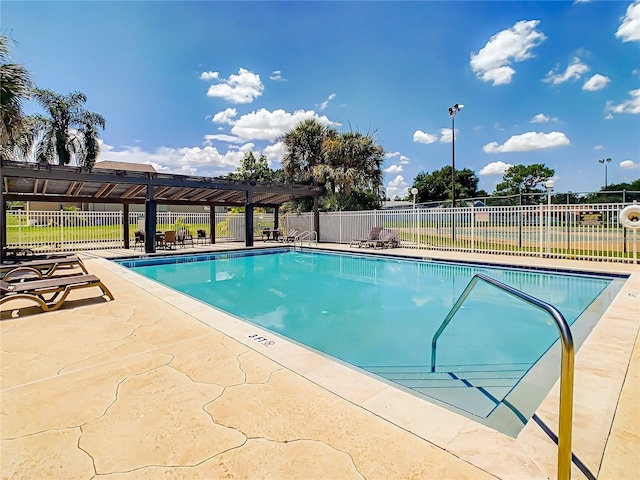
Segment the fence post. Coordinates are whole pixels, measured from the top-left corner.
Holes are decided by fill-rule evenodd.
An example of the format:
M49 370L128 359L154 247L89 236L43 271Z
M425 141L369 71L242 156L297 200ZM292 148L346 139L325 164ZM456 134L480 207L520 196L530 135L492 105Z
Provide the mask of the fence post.
M539 256L542 257L544 248L543 241L543 232L544 228L543 221L543 205L541 202L539 205Z
M475 253L475 227L476 223L475 212L475 207L473 203L472 202L471 209L471 251Z
M65 212L64 210L60 210L59 215L60 213L60 218L59 222L60 228L60 249L62 249L64 244L64 230Z

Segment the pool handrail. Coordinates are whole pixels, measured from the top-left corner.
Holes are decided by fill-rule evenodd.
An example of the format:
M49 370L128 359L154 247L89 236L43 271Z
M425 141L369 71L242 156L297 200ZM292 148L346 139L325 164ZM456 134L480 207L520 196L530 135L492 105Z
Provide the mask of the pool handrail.
M435 372L437 341L465 300L479 281L485 282L548 313L554 320L559 333L562 345L560 384L559 416L557 474L558 480L570 479L572 455L571 445L572 441L573 390L574 376L574 344L570 328L563 315L554 306L483 274L477 273L472 278L449 312L436 332L432 340L431 359L431 372Z
M294 238L294 247L297 241L301 242L300 243L301 247L303 243L303 240L307 240L309 245L311 245L312 238L316 245L318 244L318 235L316 231L313 231L305 230L301 232Z

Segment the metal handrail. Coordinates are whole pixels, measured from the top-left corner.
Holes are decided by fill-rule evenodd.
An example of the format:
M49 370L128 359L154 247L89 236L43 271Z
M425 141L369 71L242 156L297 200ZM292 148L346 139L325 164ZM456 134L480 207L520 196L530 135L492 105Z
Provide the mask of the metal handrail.
M509 294L526 302L548 313L554 320L558 330L562 344L560 386L557 476L558 480L571 479L571 463L572 453L571 449L572 435L573 394L574 366L574 344L570 328L561 312L551 305L512 287L482 274L475 274L458 299L436 332L432 340L431 363L431 372L435 372L437 340L477 283L481 280L502 290Z
M306 230L297 235L294 239L294 246L299 239L300 243L300 247L302 244L303 240L307 239L310 246L311 244L312 238L312 236L317 246L318 240L318 235L316 231L310 231Z

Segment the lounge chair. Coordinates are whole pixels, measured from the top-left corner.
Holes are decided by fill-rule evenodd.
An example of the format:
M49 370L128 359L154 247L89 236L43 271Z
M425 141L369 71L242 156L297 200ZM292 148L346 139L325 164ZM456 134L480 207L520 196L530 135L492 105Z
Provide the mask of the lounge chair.
M291 242L295 241L295 239L300 233L298 229L292 229L286 234L280 235L278 238L279 241L284 242Z
M71 291L79 289L97 286L101 289L103 295L112 300L115 298L98 277L94 275L87 275L79 274L45 279L29 280L21 282L14 282L10 283L0 279L0 305L13 300L31 300L40 306L43 311L51 311L56 310L61 307Z
M11 279L28 277L34 275L40 279L52 277L59 269L67 269L80 268L86 275L88 272L83 263L77 255L52 257L48 259L34 260L30 260L19 262L13 264L0 266L0 273L2 280L7 281Z
M369 247L378 248L393 248L399 246L398 235L398 230L382 230L378 239L376 240L368 241L365 246Z
M380 233L383 231L382 227L372 227L372 228L368 235L367 239L356 239L351 241L350 247L357 246L358 248L363 247L367 247L370 242L377 241L380 237Z

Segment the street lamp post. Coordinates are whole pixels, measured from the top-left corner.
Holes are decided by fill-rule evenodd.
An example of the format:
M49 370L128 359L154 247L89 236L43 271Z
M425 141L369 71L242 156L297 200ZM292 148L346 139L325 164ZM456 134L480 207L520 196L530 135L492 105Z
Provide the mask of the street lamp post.
M602 159L598 160L598 162L604 165L604 190L606 190L607 186L607 167L610 162L611 162L611 158L604 158L606 159Z
M551 194L553 190L555 183L552 179L546 181L545 185L547 190L547 206L548 204L547 213L547 245L546 250L548 255L550 253L551 229L550 230L551 218L551 204L552 198Z
M456 104L448 109L449 113L452 123L452 180L451 187L452 209L452 241L455 242L455 186L456 182L455 180L456 176L455 167L455 117L458 112L465 106L461 104Z

